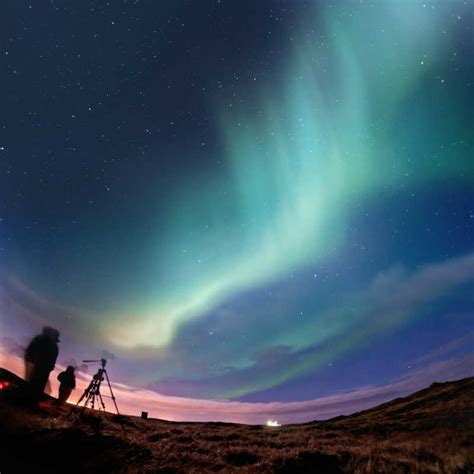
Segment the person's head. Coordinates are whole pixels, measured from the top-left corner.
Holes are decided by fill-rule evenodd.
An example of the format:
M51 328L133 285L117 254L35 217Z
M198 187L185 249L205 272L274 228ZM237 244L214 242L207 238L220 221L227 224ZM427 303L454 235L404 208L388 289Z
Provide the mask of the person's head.
M75 367L70 365L69 365L66 370L66 372L73 374L75 370Z
M47 327L43 327L43 332L42 334L47 337L53 342L56 343L60 342L59 338L59 334L60 335L58 330L54 328L46 326Z

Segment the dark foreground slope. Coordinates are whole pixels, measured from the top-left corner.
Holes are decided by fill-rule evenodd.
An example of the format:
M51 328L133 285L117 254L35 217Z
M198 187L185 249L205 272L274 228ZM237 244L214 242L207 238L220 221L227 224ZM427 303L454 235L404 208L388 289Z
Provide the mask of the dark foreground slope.
M87 411L79 420L68 408L60 409L50 402L43 403L42 410L35 412L18 406L14 400L3 398L0 403L0 473L5 474L11 472L88 472L158 472L163 473L248 472L304 473L377 472L472 473L474 464L474 377L458 381L434 385L412 395L351 416L325 421L275 428L219 423L180 423L125 417L121 420L113 415Z

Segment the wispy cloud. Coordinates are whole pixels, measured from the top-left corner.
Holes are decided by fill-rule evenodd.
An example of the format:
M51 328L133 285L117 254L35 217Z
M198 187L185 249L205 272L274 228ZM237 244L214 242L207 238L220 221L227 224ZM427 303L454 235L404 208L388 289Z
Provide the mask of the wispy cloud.
M245 365L233 366L230 358L226 368L212 371L211 359L217 350L198 344L198 338L210 324L205 320L193 323L192 330L185 327L176 337L174 345L178 350L169 352L169 366L181 367L181 374L193 374L192 370L186 370L186 365L202 363L205 368L199 378L176 375L167 376L162 373L153 382L153 371L148 377L150 388L187 396L233 398L270 387L326 366L330 362L366 346L377 338L399 329L413 320L422 317L431 317L429 310L431 305L464 285L474 283L474 253L459 258L427 265L412 272L398 264L378 274L364 289L341 295L332 307L307 319L295 322L293 327L288 329L285 338L294 343L270 345L267 340L250 341L245 349L250 359ZM240 314L233 314L231 318L216 321L216 316L212 315L210 319L217 326L222 338L230 340L237 337L236 326L261 329L257 315L244 311ZM291 333L295 330L299 331L297 339L306 341L306 345L301 346ZM284 311L284 305L280 304L280 308L272 308L278 319L278 310ZM228 319L230 330L226 330L225 323Z
M9 328L9 332L18 325L40 327L44 325L51 325L58 326L62 333L67 333L70 338L94 341L98 341L99 337L98 332L94 330L96 316L74 307L66 306L50 300L27 286L20 280L11 276L0 275L0 323L4 326ZM82 324L85 320L89 321L88 325Z
M261 424L270 418L286 424L306 422L316 419L326 419L343 414L347 415L408 394L425 387L435 381L439 382L463 378L474 374L474 352L461 357L440 361L423 368L410 371L387 385L363 387L346 392L307 401L291 402L250 403L231 401L217 401L166 396L150 390L138 389L112 381L112 386L121 412L132 415L138 415L143 411L147 411L153 417L177 421L221 421L254 424ZM23 373L23 361L16 355L11 354L1 347L1 362L4 367L20 375ZM92 374L79 373L77 386L72 401L76 401L89 382ZM57 393L56 371L50 376L53 394ZM107 395L108 389L105 385L102 392ZM107 406L108 410L113 411L113 406Z
M411 364L418 364L429 361L448 354L455 352L464 348L467 346L471 349L474 349L474 332L469 332L469 333L448 343L413 360Z
M109 347L122 361L120 372L121 380L170 394L188 397L211 398L235 398L280 384L325 366L343 356L361 348L382 335L397 330L414 319L431 316L427 308L464 285L474 283L474 253L457 258L424 266L411 271L400 265L395 265L378 274L362 288L357 291L342 293L332 305L296 320L288 314L288 307L294 312L294 298L306 298L301 292L273 299L269 297L263 305L225 307L209 316L182 326L170 347L159 351L124 351L114 347ZM74 350L69 350L68 357L79 357L76 353L87 349L87 354L102 353L104 338L99 319L51 302L26 287L20 281L10 278L0 281L0 322L6 325L24 322L30 334L32 321L38 327L44 324L58 324L62 333L75 343ZM209 331L215 331L219 339L209 335ZM452 351L448 346L440 355ZM4 330L5 335L16 332ZM291 326L284 326L289 319ZM241 339L246 332L248 337Z

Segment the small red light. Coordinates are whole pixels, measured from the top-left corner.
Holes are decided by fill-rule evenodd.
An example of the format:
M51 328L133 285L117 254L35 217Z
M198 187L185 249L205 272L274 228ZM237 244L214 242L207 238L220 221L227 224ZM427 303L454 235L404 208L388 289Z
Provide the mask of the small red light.
M0 381L0 390L3 390L7 388L11 385L11 383L7 381Z

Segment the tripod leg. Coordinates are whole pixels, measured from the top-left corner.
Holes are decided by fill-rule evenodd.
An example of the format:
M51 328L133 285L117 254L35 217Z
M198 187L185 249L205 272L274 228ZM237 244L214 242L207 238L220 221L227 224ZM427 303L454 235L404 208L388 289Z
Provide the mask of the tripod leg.
M97 395L100 403L104 412L105 412L105 404L104 402L101 394L99 390L97 394Z
M96 384L94 394L94 403L97 399L98 408L100 411L101 406L101 404L103 409L105 412L105 406L101 396L100 389L101 383L103 379L103 369L99 369L99 375L96 381Z
M91 383L91 387L90 389L84 405L84 409L89 403L92 410L95 406L95 401L97 389L97 383L98 383L97 379L94 379Z
M119 411L116 401L110 382L107 371L104 368L104 372L113 402L123 430L124 432L125 433L126 433L126 429L122 418Z
M115 397L113 393L109 378L108 377L107 371L104 368L104 374L105 374L108 385L111 395L111 397L115 406L116 410L118 415L120 415L118 407L116 403Z
M87 388L86 388L81 396L77 402L76 405L79 405L86 396L86 401L88 397L94 382L94 380L92 380L89 384Z

